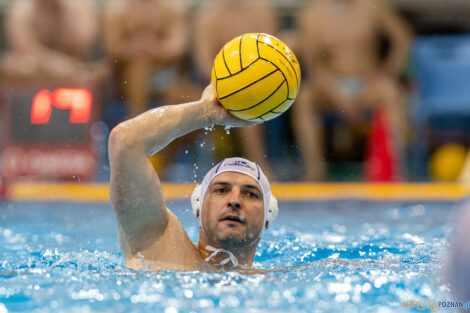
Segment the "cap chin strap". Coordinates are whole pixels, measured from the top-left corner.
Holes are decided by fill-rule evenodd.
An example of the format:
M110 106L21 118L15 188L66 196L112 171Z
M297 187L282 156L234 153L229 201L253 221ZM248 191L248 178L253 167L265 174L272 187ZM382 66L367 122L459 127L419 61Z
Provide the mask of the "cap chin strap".
M193 212L196 217L199 221L199 224L202 228L202 220L201 216L202 210L202 205L201 207L202 202L201 195L202 185L198 184L195 188L192 194L191 199L191 203ZM263 233L266 228L266 221L271 225L275 220L277 216L278 212L278 203L276 198L271 194L268 208L265 214L265 219L263 225L262 231L260 235Z
M212 251L212 254L208 256L204 261L208 262L215 256L219 253L222 252L228 254L228 257L222 260L218 265L224 265L230 262L233 264L233 267L237 267L239 264L237 259L234 254L230 251L222 248L217 249L207 244L205 248L209 251Z

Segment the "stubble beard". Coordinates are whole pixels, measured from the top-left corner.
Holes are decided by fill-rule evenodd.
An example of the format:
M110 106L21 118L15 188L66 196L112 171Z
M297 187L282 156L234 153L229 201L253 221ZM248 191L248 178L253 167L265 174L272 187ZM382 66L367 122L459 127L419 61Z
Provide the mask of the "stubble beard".
M239 231L235 232L231 231L230 227L222 226L217 228L214 234L213 238L221 248L229 249L229 250L233 249L237 249L237 250L241 248L247 244L247 240L245 237L244 231ZM227 228L229 229L222 229ZM222 225L217 225L220 226Z
M226 230L218 229L214 238L220 247L233 251L234 250L241 250L251 245L258 239L259 235L247 233L246 230L232 234Z

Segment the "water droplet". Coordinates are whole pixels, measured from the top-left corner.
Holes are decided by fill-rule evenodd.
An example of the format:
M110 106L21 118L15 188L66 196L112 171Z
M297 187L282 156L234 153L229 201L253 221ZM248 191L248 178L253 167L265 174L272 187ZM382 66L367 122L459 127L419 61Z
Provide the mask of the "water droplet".
M145 271L146 267L146 261L145 261L143 256L140 251L137 254L140 259L142 266L142 267Z

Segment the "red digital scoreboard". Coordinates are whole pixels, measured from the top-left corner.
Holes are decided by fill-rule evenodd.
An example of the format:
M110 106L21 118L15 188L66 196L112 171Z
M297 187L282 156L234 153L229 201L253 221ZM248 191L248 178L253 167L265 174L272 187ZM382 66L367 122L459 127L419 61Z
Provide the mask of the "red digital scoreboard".
M98 84L81 85L41 84L3 84L0 91L0 177L7 181L22 179L35 180L86 180L92 178L95 173L98 163L98 155L91 134L91 127L96 120L99 112L100 102L100 90Z

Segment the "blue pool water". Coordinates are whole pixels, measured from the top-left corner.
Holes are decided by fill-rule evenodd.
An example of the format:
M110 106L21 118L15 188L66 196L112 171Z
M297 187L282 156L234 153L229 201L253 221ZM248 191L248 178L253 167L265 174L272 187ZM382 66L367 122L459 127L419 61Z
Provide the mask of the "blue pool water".
M117 239L117 228L112 208L107 204L49 203L0 203L0 313L13 312L163 312L347 312L419 312L413 309L399 307L405 301L418 300L449 301L450 293L442 275L445 253L451 233L451 220L456 211L453 203L381 203L350 201L281 204L278 219L260 243L254 264L262 268L286 268L280 272L263 275L243 275L235 272L221 273L182 272L176 271L150 272L125 269ZM190 211L188 202L171 202L168 206L178 215L193 241L197 239L197 222ZM334 259L346 259L358 262L340 263ZM443 308L438 312L451 312Z

